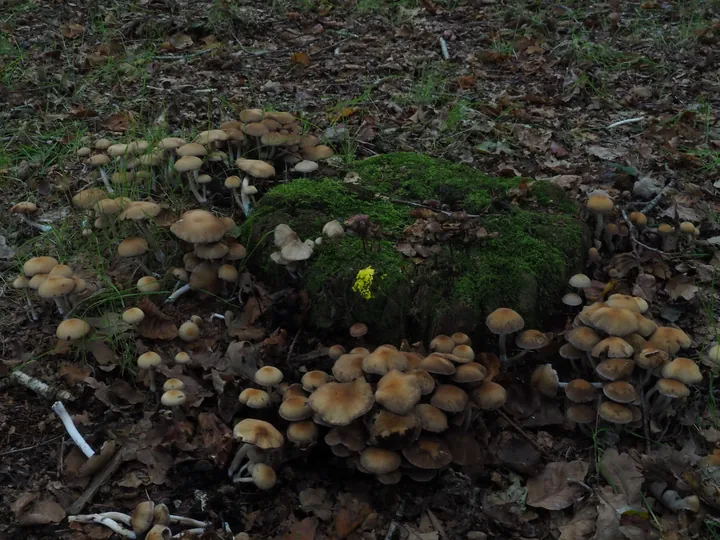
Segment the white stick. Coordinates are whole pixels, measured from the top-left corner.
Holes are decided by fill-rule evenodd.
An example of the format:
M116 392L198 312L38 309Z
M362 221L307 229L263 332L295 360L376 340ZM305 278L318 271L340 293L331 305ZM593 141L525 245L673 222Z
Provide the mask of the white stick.
M52 230L52 226L48 225L41 224L32 220L28 218L23 214L19 214L21 220L30 226L35 228L43 232L47 232Z
M175 291L166 299L165 303L170 303L174 302L178 298L190 290L191 288L189 284L186 284Z
M100 173L102 181L105 186L106 189L109 194L113 194L114 190L110 183L106 172L104 168L100 168Z
M170 523L183 525L198 528L206 528L210 525L208 523L186 517L174 515L169 515Z
M451 58L450 57L446 40L442 37L440 37L439 40L440 45L441 49L441 53L444 60L448 60Z
M108 518L110 519L126 525L131 525L131 519L132 519L130 515L117 512L106 512L102 513L87 515L80 515L74 517L80 518L97 516L101 518Z
M607 126L607 129L610 129L624 125L640 122L645 119L643 118L645 117L635 117L637 118L632 118L624 120L618 121Z
M60 418L72 440L85 455L88 458L92 457L95 453L77 429L65 408L62 402L58 401L53 404L52 409Z
M48 385L42 381L28 375L23 372L18 370L11 373L7 378L8 381L17 383L37 393L47 399L52 399L56 397L68 401L72 401L76 398L71 394L64 390L58 390Z
M191 535L201 535L205 533L207 529L203 528L194 528L192 529L188 529L172 536L173 539L177 539L184 538L184 535L190 534Z
M126 529L112 519L95 514L96 515L86 515L68 516L68 522L89 523L99 524L109 528L122 537L134 540L137 538L136 534L132 531Z

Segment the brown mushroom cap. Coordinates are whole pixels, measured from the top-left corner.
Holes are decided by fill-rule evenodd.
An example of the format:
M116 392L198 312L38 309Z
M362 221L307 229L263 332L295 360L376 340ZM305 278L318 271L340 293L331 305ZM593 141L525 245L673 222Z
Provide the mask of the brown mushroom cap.
M55 277L50 276L37 288L38 294L41 298L57 298L71 293L75 287L75 283L72 279L59 276Z
M300 446L306 446L317 440L319 435L319 429L317 425L310 420L305 420L301 421L291 422L287 429L286 433L288 440Z
M634 314L638 323L638 330L636 335L640 335L641 337L646 338L653 334L658 328L657 324L652 320L645 317L639 312L634 312Z
M305 373L301 379L301 383L305 391L312 392L328 382L330 382L331 378L326 372L319 370L313 370Z
M421 428L421 424L420 417L415 414L399 415L383 409L378 409L367 416L365 421L370 435L369 444L378 446L389 447L394 447L403 446L415 440L419 435Z
M140 237L127 237L118 245L117 252L118 256L123 257L133 257L145 254L149 250L149 246L146 240Z
M627 424L632 422L633 418L632 410L627 406L611 401L604 401L600 406L598 410L598 415L604 420L616 424Z
M136 221L144 220L158 216L162 209L158 204L147 201L135 201L128 204L123 211L119 214L118 219L121 221L128 219Z
M471 341L470 337L466 334L461 332L455 332L451 337L456 345L464 345L471 346Z
M637 333L633 333L635 334L630 334L622 338L632 347L634 352L636 353L640 351L645 348L646 342L645 338Z
M342 426L347 425L357 418L365 414L374 405L374 397L371 385L361 378L349 383L328 383L322 386L311 395L309 399L310 406L327 423L336 426Z
M625 309L633 312L640 313L640 308L634 297L629 295L619 294L612 294L605 302L606 306L619 309Z
M38 211L38 207L35 203L28 201L24 201L14 205L10 209L10 213L15 213L29 215L36 213Z
M594 313L598 310L602 308L608 306L603 302L596 302L588 306L585 306L578 315L578 317L583 324L587 325L591 325L591 318Z
M594 407L587 405L572 404L566 411L566 417L571 421L580 424L586 424L595 422L597 413Z
M456 367L456 372L452 377L452 381L463 384L470 383L475 383L484 380L487 375L487 369L481 364L474 362L460 365Z
M609 307L603 307L594 312L590 317L591 324L597 329L601 330L613 336L617 336L621 337L638 331L638 322L633 313L628 310Z
M199 243L195 244L193 252L198 258L206 260L214 260L222 258L228 253L229 249L226 243L220 242L213 242L209 243Z
M91 328L88 323L81 319L75 318L63 320L56 329L56 337L61 340L75 340L83 338L90 332Z
M48 274L59 262L53 257L42 256L40 257L34 257L25 262L23 266L23 272L28 277L32 277L38 274Z
M364 372L362 366L364 355L362 354L354 354L343 354L333 363L332 372L333 376L340 382L350 382L356 379L364 377Z
M453 339L446 335L442 334L437 336L430 342L429 346L430 352L451 353L455 347L455 343Z
M667 397L676 398L683 398L689 396L690 392L689 388L684 384L678 380L662 378L658 380L656 384L659 393Z
M140 369L152 369L159 366L162 362L162 358L156 353L152 351L148 351L140 355L137 359L137 364Z
M452 455L448 446L443 440L436 437L430 437L426 436L419 439L409 447L402 450L403 456L413 465L421 469L440 469L445 467L452 462Z
M630 383L626 381L614 381L603 385L603 392L606 397L618 403L628 404L633 402L638 398L638 394L634 386Z
M691 359L681 357L677 357L662 368L662 377L666 379L673 379L681 382L685 384L697 384L703 381L703 377L697 364Z
M487 316L486 321L486 325L491 332L498 335L516 332L524 328L524 321L520 314L509 308L498 308Z
M290 396L283 400L283 401L279 408L279 415L284 419L293 422L304 420L312 417L313 412L309 405L307 397L297 396Z
M122 317L123 321L129 324L139 324L145 317L144 312L139 308L135 307L131 307L123 312Z
M422 360L419 366L419 369L432 374L443 375L453 375L456 371L455 365L449 360L437 354L431 354Z
M668 353L662 350L648 347L645 347L634 357L635 361L641 368L649 370L654 369L662 365L667 361L669 357Z
M565 388L565 394L573 403L581 403L594 401L597 394L596 388L589 382L583 379L575 379L570 381Z
M609 358L599 363L596 368L596 373L604 379L612 381L629 378L632 374L634 367L634 360L623 358Z
M632 346L623 339L619 337L611 336L600 341L594 346L591 352L593 357L598 357L605 356L608 358L628 358L632 357L634 351Z
M358 322L352 325L349 330L350 334L353 338L358 338L362 337L366 335L368 331L368 327L363 323Z
M283 445L284 441L283 435L271 424L262 420L250 419L244 419L234 426L233 433L234 437L243 442L252 444L263 449L279 448Z
M457 345L452 349L451 354L455 357L462 359L462 363L473 362L475 358L475 354L472 348L468 345ZM457 359L453 361L457 363Z
M647 344L651 347L662 350L671 355L676 354L682 348L689 348L692 344L692 342L685 332L677 328L669 327L659 327L650 337Z
M354 452L361 452L366 446L366 442L368 435L361 422L357 421L346 426L334 427L327 433L324 439L326 443L331 446L336 445L342 445Z
M256 178L267 178L275 175L275 171L274 167L265 161L240 158L236 159L236 166L241 170Z
M559 352L560 356L566 359L574 360L579 359L583 357L583 351L581 351L575 347L570 343L566 343L560 347Z
M181 146L176 149L176 154L182 158L187 157L194 158L198 158L199 161L202 162L199 158L207 155L208 153L207 149L203 145L196 143L188 143ZM178 172L184 172L183 170Z
M431 398L430 403L442 411L453 413L457 413L464 410L468 402L469 398L466 392L457 386L446 384L442 384L436 388Z
M302 155L305 160L317 161L319 160L326 159L334 155L334 151L329 147L325 145L319 145L311 147L302 149Z
M531 376L530 385L538 390L542 394L548 397L552 398L556 397L559 384L557 372L553 369L552 364L548 363L537 367Z
M254 388L247 388L242 391L239 396L239 402L242 404L254 409L260 409L268 407L271 403L270 396L266 391Z
M605 214L610 212L613 208L613 203L609 196L604 193L597 193L597 192L589 196L586 204L587 208L592 212L600 214Z
M393 370L403 371L407 369L408 361L406 357L398 351L385 346L380 346L367 356L363 358L362 364L362 368L365 373L384 375Z
M538 330L531 329L521 332L516 338L516 345L523 350L535 350L540 349L548 345L549 341L546 335Z
M244 123L259 122L263 120L263 110L258 108L251 108L240 111L239 116L240 121Z
M378 475L391 473L399 468L402 460L401 455L393 451L375 447L367 447L362 452L360 456L360 463L365 469L374 474Z
M273 386L279 384L283 378L282 372L277 368L273 366L265 366L260 368L255 372L254 379L255 383L264 386Z
M225 224L218 218L210 212L205 210L195 209L184 213L179 221L173 224L170 229L178 238L187 242L194 243L208 243L217 242L222 239L226 232Z
M99 201L108 198L107 192L99 188L92 188L92 187L83 190L75 194L72 199L73 206L82 209L91 209Z
M589 352L601 340L601 336L597 334L597 332L591 328L587 327L580 327L571 329L566 335L567 341L577 349L581 351Z
M335 361L339 359L342 355L346 353L345 348L341 345L337 344L332 346L328 348L328 355L331 359ZM348 382L346 381L340 381L343 382Z
M448 419L446 414L439 408L431 404L418 404L415 408L415 414L419 417L422 429L429 432L440 433L448 429Z
M416 377L420 388L421 394L423 396L431 394L435 388L435 380L428 372L421 369L415 369L408 372L410 374Z
M471 394L472 401L481 409L486 410L494 410L505 404L507 398L507 394L504 388L500 385L494 382L485 380L481 385L472 389Z
M418 379L412 374L405 374L397 370L392 369L379 380L375 394L375 401L382 405L387 409L395 414L404 415L409 413L415 406L419 402L421 395L420 387Z
M174 169L180 173L184 173L198 170L202 165L202 160L198 157L194 156L184 156L174 163Z

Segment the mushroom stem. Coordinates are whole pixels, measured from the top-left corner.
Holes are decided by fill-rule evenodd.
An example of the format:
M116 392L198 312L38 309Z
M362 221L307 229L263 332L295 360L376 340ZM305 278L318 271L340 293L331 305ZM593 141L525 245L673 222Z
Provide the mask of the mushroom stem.
M191 288L189 284L186 284L176 290L166 299L165 303L171 303L178 299L179 297L188 292Z
M43 232L52 231L53 227L49 225L46 225L33 221L23 214L18 214L21 221L22 221L28 225L37 229Z
M104 168L101 167L99 170L101 179L106 189L109 194L113 194L114 190L109 180L107 173Z
M137 537L136 533L125 528L112 519L107 517L103 517L98 514L93 514L89 515L68 516L68 522L89 523L100 524L110 529L118 535L124 538L135 540Z
M508 361L506 353L506 334L500 334L499 341L498 346L499 344L500 360L501 364L507 364Z
M245 192L245 188L249 187L249 182L250 180L248 176L245 176L242 182L241 190L241 203L240 205L246 217L248 217L251 211L250 202L250 198Z
M89 458L96 454L76 428L72 420L62 402L58 401L53 404L52 409L59 417L68 433L73 441L88 459Z
M590 352L591 351L586 351L585 354L585 358L587 359L588 363L591 368L591 371L595 371L597 367L597 364L595 360L592 356Z
M53 299L57 307L58 311L58 313L62 316L64 316L66 312L63 301L64 300L60 297L56 297Z
M228 469L228 476L232 477L237 469L239 468L242 461L244 459L251 447L251 445L245 442L238 450L232 460Z
M237 189L233 189L233 194L234 200L238 206L238 207L243 209L243 211L245 211L243 203L240 194Z
M169 515L170 523L174 524L178 524L192 527L201 528L208 528L209 524L205 522L186 517L174 515Z
M149 370L148 368L149 382L149 387L150 391L154 393L156 391L155 374L155 370L154 368L150 368Z
M604 225L604 218L602 213L597 213L596 216L596 223L595 236L598 240L602 238L602 234Z
M27 292L24 292L24 295L29 313L33 321L37 321L40 319L39 318L36 311L35 312L34 306Z
M529 350L524 350L511 357L507 358L507 364L505 365L511 365L516 362L516 361L521 359L529 353Z
M197 186L194 180L194 175L188 175L188 181L189 187L199 204L204 204L207 202L197 190ZM192 172L197 173L197 170Z
M89 522L84 520L89 520L99 518L106 518L127 525L131 525L131 516L129 515L118 512L104 512L102 513L83 515L69 516L68 520L71 522L75 521L80 523Z

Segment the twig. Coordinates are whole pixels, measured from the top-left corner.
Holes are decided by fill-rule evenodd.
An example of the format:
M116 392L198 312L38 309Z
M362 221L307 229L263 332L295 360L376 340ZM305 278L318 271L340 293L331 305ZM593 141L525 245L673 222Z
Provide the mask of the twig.
M640 211L645 214L651 211L660 201L663 197L666 192L674 186L675 182L671 180L666 186L664 186L660 192Z
M212 52L213 48L199 51L186 55L164 55L154 56L152 60L167 61L188 60L208 53Z
M52 409L58 416L62 422L68 434L74 442L87 458L90 458L95 455L94 451L77 429L66 409L61 401L58 401L53 404Z
M286 362L288 362L289 363L294 347L303 327L303 326L302 322L299 326L295 336L288 351Z
M644 120L644 117L636 117L615 122L607 126L606 129L610 129L629 124L640 122Z
M403 516L405 504L404 498L400 503L393 519L390 524L386 535L384 540L391 540L391 539L398 527L398 522Z
M343 39L335 43L330 45L314 51L309 54L309 56L314 56L327 50L336 48L342 44L350 40L358 37L356 34L351 36Z
M627 214L625 209L621 209L622 216L629 229L629 233L631 241L630 243L639 271L639 275L644 273L639 254L637 250L635 234L636 230L634 226L630 220Z
M97 492L104 484L117 470L126 459L126 451L124 447L117 450L113 457L99 473L95 475L86 489L78 498L66 511L70 514L76 514L82 511L85 506L91 502Z
M68 401L74 401L75 397L67 391L54 388L40 380L28 375L20 370L16 370L11 373L5 378L0 381L0 390L5 389L13 383L19 384L37 393L47 399L59 398Z
M205 522L186 517L174 515L169 515L170 523L183 525L196 528L205 528L209 527L209 524Z
M68 522L89 523L99 524L109 528L117 534L125 538L133 540L137 538L135 533L125 528L112 519L104 517L100 517L99 515L78 515L74 516L68 516Z
M34 445L22 448L10 450L2 453L0 453L0 457L1 457L30 450L40 447L55 441L65 436L64 432L63 434L55 437L48 440L42 441Z
M185 538L186 535L196 535L200 536L207 532L205 528L195 528L191 529L188 529L172 536L173 539Z
M451 58L450 57L446 40L442 37L439 38L439 42L441 49L441 53L444 60L448 60Z
M547 458L553 458L548 452L538 445L536 441L534 441L526 431L513 420L502 410L498 409L497 411L502 418L509 424L538 451Z
M650 454L650 443L649 420L650 415L647 409L647 404L645 398L645 392L643 387L641 385L640 392L640 399L642 404L643 414L643 429L644 433L646 450L646 454Z

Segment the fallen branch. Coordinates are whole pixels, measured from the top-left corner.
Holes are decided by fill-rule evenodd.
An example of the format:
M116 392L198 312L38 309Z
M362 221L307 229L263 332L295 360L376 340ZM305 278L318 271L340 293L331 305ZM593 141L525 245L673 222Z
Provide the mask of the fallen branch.
M640 122L645 119L643 118L645 117L636 117L615 122L609 125L608 125L606 129L610 129L618 127L629 124Z
M439 38L439 42L441 49L441 53L444 60L448 60L451 58L450 57L446 40L442 37Z
M60 390L50 386L44 382L29 375L19 370L11 372L6 378L0 380L0 390L3 390L14 383L16 383L29 389L49 400L57 398L67 401L74 401L75 397L70 393L64 390Z
M513 420L502 410L498 409L497 413L509 424L529 443L540 453L547 458L553 458L548 452L538 445L538 443L520 426Z
M117 450L114 456L100 472L94 476L92 480L86 489L78 498L67 510L69 514L76 514L82 511L85 506L91 502L97 492L105 483L117 470L122 463L126 460L126 451L124 447Z
M58 401L53 404L52 409L59 417L73 441L88 459L95 455L94 451L77 429L66 409L61 401Z
M675 185L674 181L670 181L666 186L664 186L660 192L640 211L645 214L651 211L660 201L664 196L665 193Z
M135 532L127 529L112 519L107 517L103 517L99 514L93 514L89 515L82 515L68 516L68 522L70 523L74 522L81 523L89 523L102 525L110 529L117 534L125 538L133 540L137 538Z

